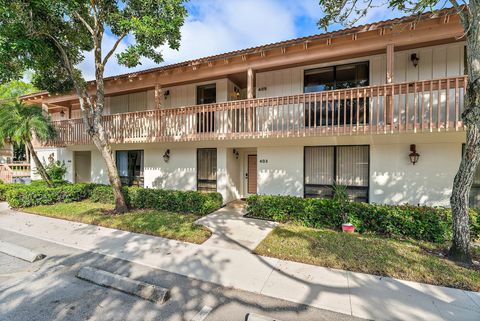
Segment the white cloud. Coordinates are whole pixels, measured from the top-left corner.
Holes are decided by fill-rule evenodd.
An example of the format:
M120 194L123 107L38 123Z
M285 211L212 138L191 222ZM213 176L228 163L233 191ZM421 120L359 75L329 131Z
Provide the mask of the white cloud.
M322 14L322 10L317 0L299 0L295 1L281 0L191 0L188 7L191 14L187 19L181 30L182 38L179 51L168 48L160 48L164 56L164 65L250 47L289 39L306 34L319 33L315 23ZM128 68L118 65L116 58L112 57L105 70L105 75L109 76L159 66L148 59L142 59L142 65L132 68ZM79 66L86 79L94 79L94 66L92 53L85 53L85 59ZM112 47L115 40L111 35L106 34L102 45L105 51ZM129 42L135 41L130 38L119 45L118 52L126 48ZM375 9L374 17L378 17L378 13Z

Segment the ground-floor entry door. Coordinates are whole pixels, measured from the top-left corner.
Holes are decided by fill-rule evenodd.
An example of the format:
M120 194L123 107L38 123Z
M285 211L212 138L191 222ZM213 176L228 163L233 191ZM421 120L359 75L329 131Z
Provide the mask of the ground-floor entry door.
M91 182L91 151L75 151L74 165L75 167L75 178L74 178L76 183L86 183Z
M247 189L248 194L256 194L257 192L257 155L250 155L252 154L248 155L248 163L247 172L248 176Z

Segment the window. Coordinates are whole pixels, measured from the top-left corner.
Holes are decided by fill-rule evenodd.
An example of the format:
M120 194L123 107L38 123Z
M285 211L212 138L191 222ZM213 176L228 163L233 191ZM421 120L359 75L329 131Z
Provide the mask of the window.
M127 151L116 151L116 163L119 174L121 180L123 185L132 186L144 186L144 150L129 150Z
M304 71L304 93L327 91L326 90L346 89L365 86L369 86L369 62L351 63L350 64L319 68ZM357 110L358 108L359 119L363 119L364 113L368 124L368 109L369 103L368 99L362 98L358 99L323 100L305 104L305 126L309 127L318 126L353 124L357 124Z
M331 198L333 195L332 185L336 182L338 184L347 186L347 192L352 200L368 202L369 176L369 146L361 146L333 146L305 147L304 164L305 173L304 180L304 191L305 197L316 197Z
M197 105L208 104L216 103L216 84L210 84L197 87ZM204 132L213 132L215 127L215 119L213 111L206 111L204 112L197 113L197 132L203 133Z
M142 91L133 93L126 94L107 97L105 102L105 106L106 110L113 114L139 111L153 109L155 108L155 97L154 90L150 90L146 91Z
M197 149L197 191L216 192L217 188L217 150L214 148L206 148L204 149Z

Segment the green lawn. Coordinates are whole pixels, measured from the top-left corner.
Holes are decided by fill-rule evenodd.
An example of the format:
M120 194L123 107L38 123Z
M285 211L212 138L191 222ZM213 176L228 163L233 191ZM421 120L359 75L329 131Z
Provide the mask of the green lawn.
M136 210L125 214L117 215L110 213L114 205L96 203L89 201L81 201L83 202L63 203L31 207L22 209L22 211L56 218L96 225L128 231L163 237L183 241L200 244L209 238L211 233L207 228L192 223L197 219L201 217L197 215L173 213L153 210Z
M479 267L468 269L457 265L439 255L445 253L448 248L447 244L442 245L423 242L383 238L376 236L343 233L325 229L315 229L292 225L279 225L256 248L255 253L260 255L328 267L391 277L395 278L476 291L480 291L480 271ZM476 247L473 257L478 261L480 257L480 250Z

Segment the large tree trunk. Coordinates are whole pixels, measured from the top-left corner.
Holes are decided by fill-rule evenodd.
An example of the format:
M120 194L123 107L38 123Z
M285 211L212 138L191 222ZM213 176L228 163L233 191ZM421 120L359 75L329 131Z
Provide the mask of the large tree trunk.
M480 128L478 123L467 126L467 141L464 154L458 171L455 177L451 199L451 204L453 224L453 242L449 252L450 259L470 265L472 262L470 254L470 240L469 217L468 213L469 207L469 199L470 191L475 175L476 169L480 160Z
M96 23L95 35L93 36L94 42L95 71L96 83L96 99L95 110L92 116L93 132L91 136L94 143L101 153L106 165L110 183L113 191L115 202L115 213L123 213L128 210L125 198L122 192L122 185L110 145L102 123L102 117L105 103L104 86L104 75L105 61L103 61L102 52L102 40L104 31L101 23Z
M27 139L25 142L25 144L30 152L36 166L36 169L38 173L47 184L50 187L54 186L52 181L38 157L36 152L33 147L31 141Z
M465 109L462 115L462 119L467 129L465 151L459 168L454 180L452 195L450 201L452 211L453 227L453 242L449 254L451 259L467 264L471 264L469 217L468 212L470 191L480 159L480 30L479 3L475 1L469 1L468 10L461 12L462 22L466 31L467 53L467 59L465 62L468 74L468 82L466 86L465 103Z
M94 143L100 152L105 162L110 183L112 187L115 203L115 213L124 213L128 211L128 208L126 203L125 198L122 192L122 186L121 182L115 162L112 151L110 145L106 143L105 139L102 140L98 135L92 135L92 139Z

